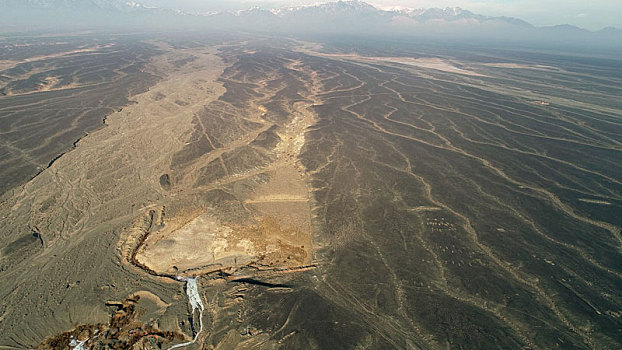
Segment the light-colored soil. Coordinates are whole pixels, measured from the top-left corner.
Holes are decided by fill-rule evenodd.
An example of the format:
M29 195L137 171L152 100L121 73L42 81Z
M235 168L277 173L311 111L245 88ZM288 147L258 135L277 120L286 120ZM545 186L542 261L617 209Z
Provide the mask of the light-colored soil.
M9 69L15 66L20 63L19 61L7 60L0 60L0 71Z
M163 54L154 58L146 71L163 78L147 92L132 97L133 103L107 117L105 127L82 138L74 148L0 204L2 238L37 233L41 247L30 263L12 266L11 280L0 281L0 287L14 292L0 309L5 329L15 344L35 344L51 334L59 334L80 324L100 324L108 321L109 313L104 302L139 295L147 311L142 322L156 322L159 330L191 334L190 326L179 321L186 319L186 302L181 285L166 277L191 277L217 271L229 273L231 279L291 273L311 269L313 256L310 191L306 171L298 159L305 142L305 132L316 121L311 106L319 84L313 74L296 61L290 60L274 65L274 73L257 78L241 77L236 83L250 86L258 97L243 108L222 100L226 90L219 78L225 76L227 65L211 48L175 49L162 45ZM268 77L281 79L281 73L299 81L303 98L294 104L285 103L277 108L270 102L288 83L269 84ZM175 164L175 155L187 156L186 147L197 142L197 131L212 147L201 145L195 157ZM200 183L202 176L214 176L203 169L213 162L220 162L224 175ZM43 302L53 305L40 314ZM23 324L31 326L27 333L22 331ZM210 199L213 192L224 199ZM17 287L14 281L27 281ZM28 315L36 315L38 322Z
M579 202L580 201L587 203L605 205L611 205L612 203L606 201L591 199L583 198L579 198Z
M502 68L515 69L527 69L548 70L560 70L557 68L552 66L542 65L529 64L509 63L482 63L482 65L490 67Z
M217 270L229 270L253 263L268 267L294 267L310 264L311 236L311 218L309 190L304 169L297 159L304 143L304 132L314 121L314 116L309 110L310 103L296 103L291 122L285 126L280 134L281 141L272 151L275 161L260 170L268 175L269 180L255 188L244 202L258 224L228 226L220 223L218 218L209 213L196 213L197 216L181 226L175 222L184 221L180 218L171 218L166 228L150 235L138 250L135 258L137 262L160 274L188 275L192 276ZM266 112L264 106L259 106L259 111Z
M403 64L424 68L433 69L446 72L474 76L484 76L484 75L476 72L460 68L457 67L447 60L439 58L421 58L399 57L367 57L363 59L366 59L374 61L379 61Z
M144 244L136 255L136 259L142 264L159 273L170 273L175 274L179 272L201 267L212 266L216 269L229 265L235 265L239 259L239 264L250 263L250 257L256 255L251 241L237 238L230 227L220 225L214 217L205 214L197 217L184 226L177 230L154 235Z
M5 296L5 302L0 308L4 341L24 345L31 348L50 334L58 334L79 324L98 324L109 320L109 311L105 306L105 300L121 300L137 290L146 290L171 303L171 294L158 280L146 277L144 272L121 262L115 255L115 246L123 227L131 227L132 222L144 221L145 211L166 202L166 194L159 182L160 175L168 172L173 154L184 146L193 116L207 104L221 96L225 89L215 80L224 72L225 64L208 49L176 50L163 46L164 54L154 58L149 71L163 78L149 91L133 97L134 103L106 117L106 126L81 139L75 148L58 159L51 166L0 203L0 239L9 242L34 231L40 238L40 247L21 264L18 256L0 256L12 274L0 280L0 289L15 292ZM185 300L180 299L159 321L163 328L175 330L179 327L178 317L185 317L178 309L185 310ZM198 58L178 69L170 62L191 56ZM183 106L176 103L179 99L188 103Z
M140 207L149 206L159 197L162 190L158 182L158 175L167 172L173 152L184 146L184 135L191 126L192 116L206 103L220 95L221 87L213 83L224 67L216 57L208 53L191 52L199 58L189 66L176 71L167 66L171 57L161 56L154 61L153 68L159 75L169 70L168 77L149 91L135 97L136 103L106 118L106 127L80 140L75 150L66 154L47 170L25 186L25 191L18 195L15 206L25 205L32 200L35 211L31 217L31 224L39 227L45 240L51 243L58 237L70 238L72 234L87 226L136 215ZM64 197L64 205L49 208L44 204ZM186 106L181 106L172 102L182 98L190 103ZM162 92L166 97L157 101L153 97ZM190 54L182 52L170 53L183 57ZM127 207L134 207L137 212L127 212ZM43 206L47 210L35 210ZM60 221L58 216L67 218Z
M100 49L105 48L111 47L114 45L110 44L111 45L96 45L92 47L72 50L46 55L35 56L18 61L12 60L0 60L0 71L12 68L21 63L34 62L52 58L56 58L78 53L87 53L96 51Z
M420 58L406 57L374 56L363 56L356 54L329 54L310 51L307 49L301 49L301 51L324 57L351 60L368 63L372 63L376 62L381 63L394 63L441 71L472 76L486 76L477 72L457 67L449 60L433 57L424 57Z

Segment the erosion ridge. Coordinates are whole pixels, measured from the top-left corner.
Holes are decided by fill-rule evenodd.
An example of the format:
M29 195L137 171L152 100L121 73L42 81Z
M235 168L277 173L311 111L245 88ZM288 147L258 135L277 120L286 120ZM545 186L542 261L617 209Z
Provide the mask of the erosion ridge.
M106 121L108 127L83 138L75 149L59 158L44 172L25 186L25 190L4 203L15 223L27 218L29 227L37 227L46 244L44 255L67 256L63 251L77 248L109 227L116 231L125 226L116 248L128 273L145 273L177 281L182 276L195 277L213 272L234 281L252 280L254 270L262 276L307 270L315 266L312 262L310 197L305 171L297 159L304 143L304 132L315 120L309 108L313 101L307 97L315 94L313 78L294 58L276 57L271 63L274 73L255 73L241 68L254 55L226 57L230 51L223 50L217 54L230 62L227 69L215 53L191 49L172 50L162 43L156 43L163 54L154 58L147 69L164 78L148 91L135 97L136 103L113 114ZM296 197L294 211L289 202L284 207L282 197ZM92 320L103 320L105 313L92 315ZM226 110L227 119L213 120ZM291 86L297 86L295 96L289 96ZM31 208L35 210L25 215L18 214ZM72 166L77 162L84 164L79 169ZM160 150L152 154L144 152L149 149ZM160 266L148 259L153 255ZM265 76L279 77L268 81ZM234 277L238 269L242 277Z
M103 302L107 299L119 300L136 291L134 286L142 280L141 287L161 295L168 287L161 287L148 279L132 277L126 281L118 276L136 273L122 268L114 257L120 228L127 226L146 209L163 198L157 176L166 172L173 152L183 146L183 135L190 127L193 114L209 101L218 97L222 88L215 81L225 67L222 61L211 52L188 49L172 51L166 44L159 44L164 53L153 58L146 70L163 79L148 91L134 97L135 103L109 116L106 121L107 127L92 133L82 139L75 149L65 154L25 186L23 190L1 204L2 215L8 219L2 222L2 237L21 236L22 227L36 227L46 245L41 251L30 251L25 257L32 263L10 266L2 280L4 285L19 281L5 297L22 299L32 291L40 296L20 306L21 314L10 302L2 306L4 335L13 334L6 340L18 346L33 346L48 335L72 328L72 315L80 315L81 323L97 323L106 321L108 315ZM39 300L46 300L53 306L41 312L35 312ZM189 56L198 58L182 66L170 63ZM26 317L38 314L42 324L37 324ZM169 324L175 325L174 306L165 311L172 312ZM66 299L83 301L67 305L61 302ZM81 247L85 245L98 248L85 252ZM48 284L47 288L36 291L37 285ZM179 100L188 101L184 106L173 102ZM101 302L85 299L90 295ZM179 326L174 326L172 331L180 331ZM160 150L149 154L148 150ZM170 299L176 293L168 293ZM76 298L73 294L86 296ZM26 329L18 325L29 325Z
M175 194L175 198L167 207L165 220L164 209L145 213L148 223L139 217L122 242L130 247L122 249L125 259L157 275L194 277L213 272L232 274L248 266L270 268L308 266L311 259L311 220L309 191L305 171L297 159L304 144L304 132L315 120L309 108L312 103L304 96L292 101L274 98L287 87L282 83L273 80L274 88L267 88L262 76L256 76L257 82L227 76L225 81L254 86L253 99L236 99L242 107L231 106L227 109L230 116L243 116L247 110L258 110L257 115L250 115L243 124L255 126L247 130L240 130L237 138L231 138L228 143L219 140L222 136L206 127L200 118L220 111L227 102L222 98L205 107L194 123L195 129L185 148L206 146L205 140L210 140L206 153L173 168L168 177L174 180L168 190ZM201 208L192 203L188 204L182 199L214 190L228 189L240 182L252 189L239 193L226 191L242 210L239 214L244 220L233 223L229 212L219 212L219 208ZM310 96L316 92L301 90L308 85L313 89L317 89L299 66L300 62L290 61L286 65L274 67L284 71L279 79L297 79L301 88L297 93ZM221 169L206 174L212 182L206 182L205 176L192 174L198 169L197 163L206 165L200 172L216 167ZM242 163L238 157L257 156ZM234 86L226 93L239 93ZM219 127L227 132L235 127L228 128ZM276 141L265 144L270 137ZM259 162L250 168L256 158ZM274 107L263 106L272 103Z
M184 147L178 154L183 160L173 156L171 171L163 176L167 179L164 190L175 195L160 207L147 210L143 216L138 217L120 240L120 252L125 260L153 275L182 280L206 276L210 279L224 278L234 282L255 283L268 286L273 284L254 280L287 273L307 271L316 266L312 261L310 189L304 168L299 161L306 130L314 123L314 115L309 108L319 87L314 75L306 70L299 61L284 57L271 68L278 72L253 76L251 71L239 69L245 62L254 58L250 55L235 58L236 62L225 71L222 78L227 93L207 106L193 118L194 129ZM218 198L200 206L189 200L210 191L227 192L229 201L238 206L239 213L229 211L232 203L219 207ZM212 119L225 110L230 119L220 122L237 124L215 126ZM285 99L281 96L293 85L298 87L294 99ZM236 96L249 87L254 91ZM246 187L243 192L236 189L241 183ZM228 101L235 95L235 105ZM265 80L265 76L274 76L273 80ZM248 110L258 112L248 115Z

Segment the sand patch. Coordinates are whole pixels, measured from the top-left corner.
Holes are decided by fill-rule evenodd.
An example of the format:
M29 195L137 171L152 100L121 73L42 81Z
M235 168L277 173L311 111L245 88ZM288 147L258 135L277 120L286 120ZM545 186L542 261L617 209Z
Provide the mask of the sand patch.
M47 55L43 55L31 57L25 59L20 61L8 60L0 60L0 71L9 69L14 67L22 63L26 63L39 61L52 58L56 58L70 55L72 54L93 52L103 48L108 48L113 46L113 43L108 45L97 45L93 47L80 49L71 50Z
M151 235L137 253L135 258L140 263L159 273L173 274L197 268L211 266L218 267L228 265L236 265L240 263L248 263L255 254L254 246L249 240L241 239L233 235L233 230L229 227L219 224L216 218L204 213L180 228L171 232L156 233Z
M191 277L215 271L234 271L245 266L254 266L258 268L293 268L309 264L311 255L311 216L309 190L305 171L298 158L305 141L304 136L306 130L314 121L314 116L309 109L310 103L297 103L294 107L292 120L282 128L278 133L281 140L271 152L275 160L265 170L268 180L254 188L243 201L247 209L251 212L254 223L236 224L224 224L210 210L198 209L184 213L179 211L175 217L168 218L165 226L149 234L136 252L134 258L137 263L160 275Z
M18 61L8 60L0 60L0 71L6 70L12 68L21 62Z
M393 63L406 64L404 65L416 66L421 68L432 69L452 73L474 76L485 76L485 75L472 71L460 68L453 65L450 61L439 58L421 58L399 57L371 57L368 59Z
M432 206L417 206L419 207L410 208L409 211L418 212L437 211L442 209L443 208Z
M450 60L433 57L424 57L420 58L406 57L374 56L361 56L357 54L328 54L313 52L313 54L324 57L329 57L338 58L370 63L375 63L380 62L401 64L423 68L436 70L458 74L483 77L485 75L469 70L457 67Z
M584 198L579 198L578 200L582 202L594 204L607 205L607 206L612 204L612 203L605 201L592 199Z
M530 64L508 63L482 63L481 65L489 67L501 68L516 69L526 69L549 70L554 70L558 71L560 69L552 66L542 65Z
M303 230L297 225L286 226L274 217L265 217L255 225L245 226L228 226L220 224L216 218L206 214L197 217L184 226L172 232L152 233L135 255L135 260L158 274L190 277L214 271L232 269L248 265L271 267L291 267L303 265L308 262L308 251L310 243L308 230Z
M280 125L261 117L270 111L267 107L258 102L252 110L261 114L251 120L258 124L263 124L258 130L273 130L279 140L270 146L253 146L257 131L243 135L211 153L213 158L237 147L257 147L257 152L264 152L266 163L258 166L250 171L242 167L240 172L223 160L222 166L227 170L227 182L220 180L216 186L230 186L226 191L232 207L205 204L197 205L196 201L182 198L181 189L177 194L176 203L163 219L165 210L149 210L147 223L141 218L131 236L143 238L126 239L135 250L124 248L122 254L136 265L158 275L192 277L219 271L231 274L249 267L254 270L289 269L309 265L311 258L311 211L308 180L304 167L298 159L305 142L305 132L315 121L310 100L287 106L290 120ZM227 211L232 208L245 212L236 220L231 220ZM291 61L286 68L309 74L301 68L299 62ZM184 184L177 181L176 187L182 188ZM259 83L255 89L264 89ZM204 187L196 190L205 191Z

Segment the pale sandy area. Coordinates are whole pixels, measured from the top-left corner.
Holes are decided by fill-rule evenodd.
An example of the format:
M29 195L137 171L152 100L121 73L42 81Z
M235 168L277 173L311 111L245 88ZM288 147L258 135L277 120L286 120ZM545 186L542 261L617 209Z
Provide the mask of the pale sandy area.
M606 201L591 199L583 198L579 198L579 202L580 201L587 203L605 205L611 205L612 203Z
M197 217L181 228L173 232L162 235L154 234L141 248L136 257L139 262L145 264L155 271L173 273L194 268L218 264L223 265L235 264L239 258L240 263L248 262L254 254L254 245L247 239L238 239L232 235L233 231L231 228L221 225L213 218L205 214Z
M1 71L12 68L13 67L18 64L19 64L19 61L7 60L0 60L0 71Z
M309 264L311 257L311 216L309 188L305 170L298 158L305 143L305 131L316 121L309 102L297 102L290 110L290 120L280 126L276 132L280 140L268 153L272 161L264 167L260 167L248 173L231 173L228 178L233 182L244 181L255 173L265 175L263 182L253 184L248 192L239 193L239 199L251 215L253 223L222 224L225 219L212 215L213 211L188 213L186 221L180 216L167 219L166 225L158 231L150 233L135 255L137 262L160 274L172 274L182 276L192 276L220 269L225 270L239 268L252 263L267 267L291 268ZM254 139L243 137L223 147L228 150L249 143ZM265 114L269 109L259 104L256 109ZM300 69L297 62L292 62L287 68ZM266 124L266 128L270 126L269 122L257 118L258 123Z
M451 64L451 61L439 58L421 58L399 57L369 57L368 59L372 60L376 60L394 63L404 64L418 67L438 70L447 72L473 76L485 76L481 74L473 71L459 68Z
M93 47L73 50L60 52L53 54L47 55L43 55L31 57L20 61L10 60L0 60L0 71L9 69L14 67L19 64L23 63L34 62L46 59L52 58L56 58L78 53L82 53L93 52L100 49L109 47L114 46L111 44L109 45L98 45Z
M540 65L523 64L515 63L482 63L482 65L490 67L502 68L517 69L529 69L550 70L560 70L557 68L552 66Z
M452 61L445 59L433 57L424 57L420 58L406 57L374 56L363 56L356 54L326 54L314 52L314 54L325 57L331 57L358 61L371 63L378 62L394 63L401 64L423 68L437 70L452 73L474 76L485 76L485 75L469 70L459 68L452 64Z

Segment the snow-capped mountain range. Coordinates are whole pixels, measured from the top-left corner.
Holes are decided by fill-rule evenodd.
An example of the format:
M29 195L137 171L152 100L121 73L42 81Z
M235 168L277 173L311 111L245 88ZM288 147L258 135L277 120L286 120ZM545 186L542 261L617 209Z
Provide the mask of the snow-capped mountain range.
M201 16L206 17L230 15L238 17L264 15L268 17L274 16L275 18L286 19L291 17L336 16L364 16L388 19L397 16L407 17L422 22L433 20L443 20L447 21L464 20L484 21L502 18L513 21L519 21L527 25L527 23L517 19L500 17L489 17L476 14L458 7L419 9L396 9L382 10L362 1L356 0L329 2L312 5L294 7L272 8L263 8L255 7L241 11L213 11L201 14L185 12L177 9L150 7L135 1L117 0L0 0L0 4L9 9L39 9L61 11L66 10L117 11L123 13L133 12L137 13L168 12L188 16Z
M492 17L480 15L458 7L434 8L422 8L418 9L410 8L404 8L383 10L375 7L365 2L356 0L343 1L329 2L303 6L276 8L269 9L256 7L247 10L239 11L223 11L215 13L211 13L208 15L218 15L229 14L237 16L243 16L263 14L270 17L270 14L282 19L287 19L292 17L301 18L312 18L320 16L325 17L343 17L364 16L368 19L375 18L392 19L396 17L405 17L419 22L434 21L452 21L467 20L479 22L483 22L491 20L503 20L514 24L529 25L528 23L519 19L506 17Z
M457 7L418 9L402 8L380 9L360 0L336 1L304 6L275 8L264 8L256 7L240 11L214 11L199 13L189 13L174 8L152 7L144 5L140 1L126 0L0 0L0 33L3 26L35 28L70 26L85 28L118 28L125 27L148 29L183 28L199 29L234 30L296 34L338 34L424 36L451 38L485 38L497 40L537 40L541 42L574 41L585 43L598 42L619 44L622 48L622 31L613 27L594 32L568 25L545 27L535 27L520 19L509 17L494 17L482 15Z

